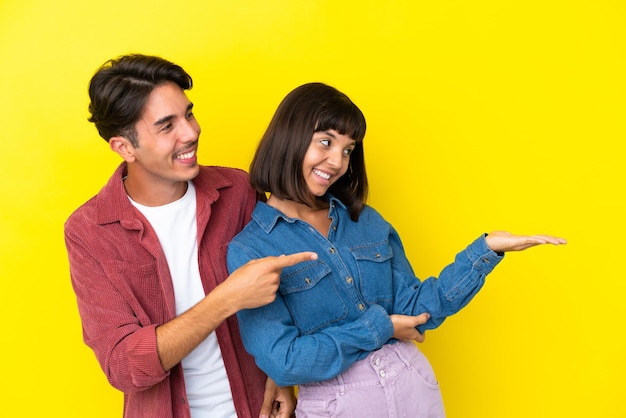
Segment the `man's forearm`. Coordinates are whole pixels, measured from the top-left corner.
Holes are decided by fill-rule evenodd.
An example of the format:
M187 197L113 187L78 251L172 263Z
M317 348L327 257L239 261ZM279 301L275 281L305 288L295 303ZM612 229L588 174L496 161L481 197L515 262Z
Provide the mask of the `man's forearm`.
M196 347L227 318L235 313L222 295L219 285L211 293L190 309L172 320L156 328L157 347L160 360L164 369L168 371L177 364Z

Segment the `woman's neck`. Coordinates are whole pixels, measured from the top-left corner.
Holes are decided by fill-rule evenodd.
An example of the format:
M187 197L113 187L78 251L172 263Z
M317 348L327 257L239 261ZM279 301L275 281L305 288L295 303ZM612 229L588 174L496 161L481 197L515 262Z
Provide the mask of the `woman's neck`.
M327 236L331 221L328 215L329 206L328 202L322 199L317 199L317 207L311 207L305 204L295 202L291 200L282 199L278 198L271 194L267 201L268 205L278 210L289 217L302 220L308 223L317 229L322 235Z

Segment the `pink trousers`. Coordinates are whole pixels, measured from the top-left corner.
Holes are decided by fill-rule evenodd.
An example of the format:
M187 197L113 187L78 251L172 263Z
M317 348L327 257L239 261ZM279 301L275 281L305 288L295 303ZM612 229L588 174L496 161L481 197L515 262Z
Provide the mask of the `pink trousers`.
M298 401L296 411L296 418L326 418L330 417L347 418L445 418L445 413L439 386L429 362L413 342L398 342L394 344L388 344L356 363L337 377L318 383L300 385L298 389Z

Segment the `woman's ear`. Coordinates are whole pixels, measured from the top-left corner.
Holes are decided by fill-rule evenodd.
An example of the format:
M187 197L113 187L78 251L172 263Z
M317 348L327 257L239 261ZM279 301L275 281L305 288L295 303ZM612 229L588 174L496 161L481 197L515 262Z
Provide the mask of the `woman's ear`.
M124 137L120 136L116 136L109 139L109 145L112 151L116 152L118 154L128 163L135 161L135 148L129 140Z

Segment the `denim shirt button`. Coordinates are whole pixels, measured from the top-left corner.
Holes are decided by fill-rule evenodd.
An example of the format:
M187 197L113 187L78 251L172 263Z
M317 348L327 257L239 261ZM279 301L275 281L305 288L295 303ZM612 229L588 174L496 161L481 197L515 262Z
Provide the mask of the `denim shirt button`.
M358 306L358 307L361 311L365 310L365 308L364 304L360 303Z
M311 279L307 277L304 279L304 280L306 284L310 284L311 283Z
M331 247L329 250L331 254L334 254L335 253L335 249Z
M347 276L346 281L348 284L352 284L353 280L352 277L348 277Z

